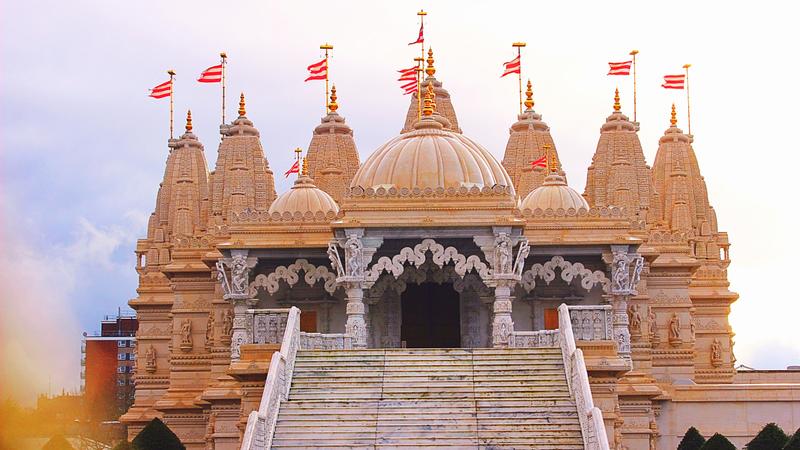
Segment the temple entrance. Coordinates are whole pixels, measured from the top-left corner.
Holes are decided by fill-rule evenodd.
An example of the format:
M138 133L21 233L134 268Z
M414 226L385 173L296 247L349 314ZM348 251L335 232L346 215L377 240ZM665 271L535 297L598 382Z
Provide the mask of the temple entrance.
M418 284L409 284L401 298L401 338L407 348L457 348L461 346L459 295L453 288L452 284L446 283L441 284L429 282Z

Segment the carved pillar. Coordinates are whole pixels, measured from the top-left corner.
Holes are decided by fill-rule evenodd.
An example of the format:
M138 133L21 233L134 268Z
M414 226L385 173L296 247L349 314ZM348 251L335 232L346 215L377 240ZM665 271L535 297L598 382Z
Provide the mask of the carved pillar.
M637 294L636 287L639 281L644 261L642 257L636 254L628 254L628 245L611 245L613 259L611 265L612 278L611 289L612 323L614 338L618 344L618 354L631 363L631 346L628 310L628 298Z
M232 302L234 313L231 334L231 358L234 362L240 359L240 345L253 342L252 325L248 320L247 309L256 305L258 300L250 296L249 277L250 273L257 263L257 258L248 256L248 250L231 250L231 257L217 262L217 278L222 286L225 299ZM229 275L226 271L226 266L229 270Z
M501 282L496 285L494 289L495 295L492 311L493 311L492 330L492 347L500 348L509 346L514 329L514 326L511 314L513 297L511 295L511 288L510 283L505 283Z
M346 334L352 336L352 344L353 348L367 348L367 331L366 322L364 317L365 311L365 306L363 300L364 294L362 284L358 282L349 282L345 285L347 300L346 310L347 318L345 329Z

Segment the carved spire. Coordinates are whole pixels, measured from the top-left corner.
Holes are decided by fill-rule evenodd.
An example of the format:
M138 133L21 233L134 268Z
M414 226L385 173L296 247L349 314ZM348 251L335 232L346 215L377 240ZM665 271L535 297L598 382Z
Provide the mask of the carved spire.
M336 92L336 88L335 84L333 84L331 89L330 100L328 107L328 108L330 112L335 112L338 108L337 98L338 99Z
M425 72L428 76L429 77L433 77L435 74L436 70L434 66L434 60L432 47L428 49L427 66Z
M613 111L602 126L596 150L587 173L587 179L584 195L590 205L601 207L615 206L624 207L629 214L641 220L646 220L652 200L653 190L650 170L646 163L640 141L637 134L638 127L620 112L621 108L618 89L615 89Z
M186 133L191 133L193 128L192 123L192 121L191 110L187 110L187 115L185 129Z
M240 118L241 117L246 117L245 98L243 91L240 95L239 106L238 113Z
M526 97L526 101L525 99L524 104L526 107L526 112L528 111L532 111L532 109L534 105L532 85L532 84L529 78L527 82Z
M677 121L676 108L674 103L673 102L671 109L671 114L670 123L672 127L676 127L677 125Z

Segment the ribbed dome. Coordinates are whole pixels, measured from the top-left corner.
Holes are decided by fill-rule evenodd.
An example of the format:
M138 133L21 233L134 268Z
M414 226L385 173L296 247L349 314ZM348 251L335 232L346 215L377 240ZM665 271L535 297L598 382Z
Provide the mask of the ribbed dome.
M519 209L523 210L528 209L532 211L538 209L545 210L549 209L556 210L560 209L567 210L572 209L576 210L583 209L589 210L588 203L579 193L567 185L564 177L558 174L552 174L546 177L542 185L531 192L523 199Z
M338 213L339 207L330 195L315 186L312 179L307 176L300 175L290 190L277 197L270 207L268 212L270 215L277 213L284 215L288 213L295 217L299 213L303 215L307 213L315 214L320 213L326 214L330 212Z
M479 188L501 186L513 189L511 179L506 171L490 152L464 135L444 130L441 123L432 118L426 118L415 125L415 130L392 139L377 149L365 162L354 176L351 187L374 188L418 189Z

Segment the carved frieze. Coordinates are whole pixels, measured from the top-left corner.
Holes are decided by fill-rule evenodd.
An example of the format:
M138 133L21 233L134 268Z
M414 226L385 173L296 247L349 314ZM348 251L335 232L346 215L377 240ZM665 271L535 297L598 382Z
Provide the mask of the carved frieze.
M602 286L604 292L608 292L610 285L610 281L602 271L597 270L593 271L587 268L581 263L572 263L559 256L554 256L551 260L541 264L533 264L531 268L521 274L521 286L528 292L532 291L536 286L536 278L543 279L548 286L556 277L556 269L560 269L561 273L561 279L569 284L576 277L580 278L580 283L582 288L588 291L598 285Z

